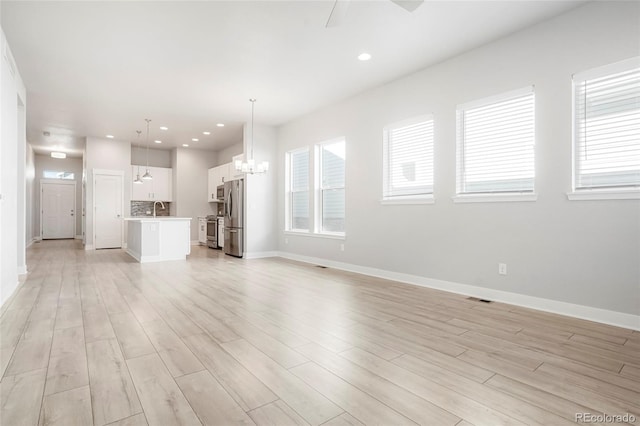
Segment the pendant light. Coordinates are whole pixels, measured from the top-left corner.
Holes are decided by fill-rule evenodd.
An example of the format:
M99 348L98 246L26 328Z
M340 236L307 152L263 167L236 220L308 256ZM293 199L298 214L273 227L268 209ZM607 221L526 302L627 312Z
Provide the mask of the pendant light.
M136 184L143 184L143 181L141 180L139 170L140 172L140 166L138 163L137 170L137 174L136 178L133 183ZM137 135L138 147L139 145L139 140L141 132L140 130L136 130Z
M142 177L143 180L149 180L153 179L153 178L149 170L149 158L148 160L149 154L149 129L151 120L149 119L145 119L145 120L147 124L146 145L146 171L144 175Z
M251 140L250 153L249 157L247 161L243 161L237 160L235 163L235 169L245 174L257 174L266 173L269 168L269 161L263 161L257 165L254 158L254 110L256 99L251 98L253 99L249 99L252 105L251 110Z

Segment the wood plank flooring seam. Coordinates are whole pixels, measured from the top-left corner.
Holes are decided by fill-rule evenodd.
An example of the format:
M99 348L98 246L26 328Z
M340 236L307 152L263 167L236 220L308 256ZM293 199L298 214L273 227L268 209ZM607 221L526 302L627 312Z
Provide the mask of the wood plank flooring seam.
M47 364L45 376L45 381L42 392L42 397L40 403L39 412L38 423L39 425L42 421L43 409L44 403L46 384L46 378L48 375L49 362ZM59 300L60 294L62 290L60 285L60 288L58 292L57 304L59 307ZM55 328L55 322L57 319L58 312L56 308L56 311L54 321L54 330ZM51 354L51 346L49 349L49 358Z
M134 383L125 358L124 363L130 382ZM87 368L89 371L89 357L87 351L87 343L85 340L85 354L87 357ZM113 340L115 340L121 353L122 353L122 348L119 341L114 334ZM111 318L107 310L106 317L112 329L113 329ZM129 416L114 420L114 422L122 420L124 418L133 417L138 413L135 413ZM136 394L136 399L140 400L137 389L133 385L133 389ZM98 295L104 305L103 294L98 290ZM94 426L96 421L95 418L95 412L92 407L92 415ZM94 389L91 386L91 376L88 371L90 389ZM141 411L143 414L145 413L141 405ZM90 402L93 406L93 397ZM124 360L124 354L122 354L123 358ZM97 277L93 276L95 277L97 281ZM106 311L106 305L105 308Z
M338 380L343 381L350 386L352 386L370 398L376 400L382 406L395 413L409 422L415 424L412 420L402 413L399 412L365 391L352 384L313 361L309 361L301 365L292 368L292 370L299 369L302 367L310 365L314 366L325 371L330 375L335 376ZM335 404L345 412L349 413L348 409L343 406L344 402L341 404L335 396L326 394L311 384L305 381L310 386L317 392ZM295 371L291 372L297 377L304 381ZM343 414L342 412L333 418L337 417ZM332 420L330 419L326 421Z

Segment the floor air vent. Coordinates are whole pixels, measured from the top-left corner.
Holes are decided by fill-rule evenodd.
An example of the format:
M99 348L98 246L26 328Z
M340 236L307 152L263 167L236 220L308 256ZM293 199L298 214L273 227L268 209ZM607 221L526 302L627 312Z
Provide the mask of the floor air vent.
M327 267L328 266L316 265L317 268L326 269Z
M467 299L469 300L481 302L486 303L492 303L492 301L486 299L482 299L474 297L468 297Z

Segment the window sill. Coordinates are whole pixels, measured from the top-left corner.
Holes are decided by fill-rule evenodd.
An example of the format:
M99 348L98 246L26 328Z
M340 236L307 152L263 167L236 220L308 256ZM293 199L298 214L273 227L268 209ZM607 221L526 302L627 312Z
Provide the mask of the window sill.
M293 235L306 237L321 238L330 239L343 240L347 239L345 234L338 234L320 233L316 233L300 231L284 231L284 235Z
M534 193L513 193L508 194L465 194L452 197L453 203L475 203L498 202L533 202L537 200L537 195Z
M415 205L434 204L435 201L432 195L428 196L422 196L418 197L412 196L396 197L384 198L380 200L381 205Z
M567 193L567 199L573 201L596 200L640 200L640 190L636 189L630 190L600 190L594 189L592 190L581 190Z

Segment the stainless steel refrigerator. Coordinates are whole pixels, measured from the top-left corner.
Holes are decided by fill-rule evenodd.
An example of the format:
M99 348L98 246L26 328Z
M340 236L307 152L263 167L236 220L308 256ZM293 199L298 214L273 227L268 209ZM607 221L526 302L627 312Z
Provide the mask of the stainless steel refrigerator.
M243 203L244 191L244 179L224 182L224 253L230 255L238 257L242 257L244 252L243 248L244 234L244 207Z

